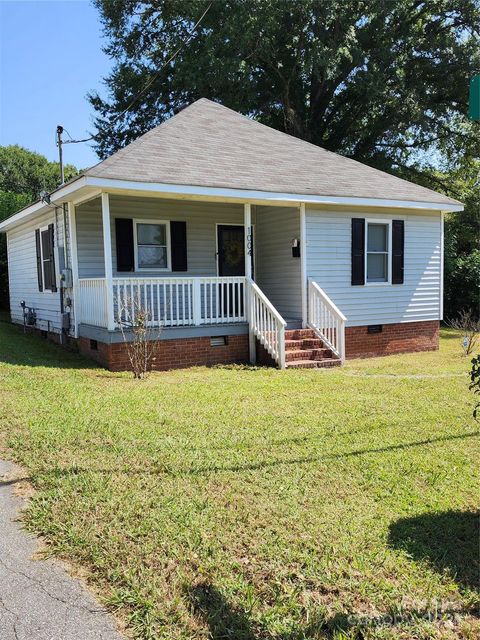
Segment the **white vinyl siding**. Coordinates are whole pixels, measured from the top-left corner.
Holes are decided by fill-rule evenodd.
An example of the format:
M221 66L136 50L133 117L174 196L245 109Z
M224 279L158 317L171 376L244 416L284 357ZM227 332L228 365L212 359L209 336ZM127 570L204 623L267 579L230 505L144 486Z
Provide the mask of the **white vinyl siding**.
M255 246L256 250L255 279L258 285L284 318L295 319L301 319L301 259L292 257L292 240L300 237L300 218L298 208L270 207L255 207Z
M244 221L242 205L233 204L172 201L154 198L121 197L111 195L110 200L110 212L111 218L113 275L123 277L127 275L125 272L116 273L115 218L130 218L145 221L185 221L187 230L187 249L188 271L178 273L179 277L196 276L217 276L216 253L216 223L229 223L243 225ZM79 278L104 277L103 236L100 198L77 207L77 230ZM142 269L140 272L128 274L129 277L137 275L141 277L156 276L172 277L176 272L163 272L156 270L151 271Z
M29 222L18 226L7 233L10 301L11 317L13 322L23 324L23 311L19 304L23 299L27 307L35 309L37 320L36 327L42 330L48 330L57 332L61 331L60 296L60 289L56 292L38 290L36 249L35 230L46 227L50 224L55 224L55 246L54 250L57 287L59 287L59 271L64 258L58 254L63 252L63 214L59 208L56 223L54 210L35 218Z
M375 215L369 211L363 214L358 211L335 212L307 207L306 216L307 238L307 276L317 282L347 317L347 326L354 326L440 319L441 273L441 212L410 213L405 210L383 210ZM381 283L375 286L351 286L351 220L362 216L367 220L401 219L405 221L404 283L396 285Z

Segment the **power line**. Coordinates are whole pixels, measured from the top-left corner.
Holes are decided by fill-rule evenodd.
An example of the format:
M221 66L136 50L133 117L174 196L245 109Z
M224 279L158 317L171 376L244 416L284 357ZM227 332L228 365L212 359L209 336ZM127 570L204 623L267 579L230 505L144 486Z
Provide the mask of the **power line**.
M213 2L210 2L205 10L189 32L187 37L170 57L162 64L160 68L137 94L124 110L120 113L110 122L110 126L114 125L119 119L125 115L160 75L160 74L167 65L174 60L181 51L191 40L195 32L212 6ZM76 140L71 138L70 134L66 133L70 136L70 140L62 141L62 144L75 144L88 142L95 139L98 136L93 136L83 139Z

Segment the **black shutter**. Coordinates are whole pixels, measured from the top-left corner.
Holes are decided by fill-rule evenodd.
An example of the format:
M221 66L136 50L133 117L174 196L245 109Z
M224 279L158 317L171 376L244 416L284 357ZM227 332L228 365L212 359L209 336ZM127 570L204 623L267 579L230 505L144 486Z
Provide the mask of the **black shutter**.
M36 228L35 233L36 253L37 273L38 287L39 291L43 291L42 265L40 244L41 240L40 235L40 230Z
M392 284L404 284L404 220L393 220L392 225Z
M57 292L56 281L55 265L54 250L54 224L50 224L48 227L49 249L49 258L50 278L50 288L52 292Z
M365 285L365 220L360 218L352 218L352 239L351 262L351 285Z
M187 245L186 222L182 221L171 221L170 224L171 248L171 253L172 271L188 271L187 262Z
M115 221L116 243L117 272L129 272L134 271L134 250L133 227L133 219L117 218Z

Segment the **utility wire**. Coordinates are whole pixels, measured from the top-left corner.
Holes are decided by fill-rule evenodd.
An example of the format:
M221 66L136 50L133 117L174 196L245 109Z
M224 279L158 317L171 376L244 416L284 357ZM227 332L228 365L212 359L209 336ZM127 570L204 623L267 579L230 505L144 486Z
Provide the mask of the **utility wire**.
M161 72L169 63L173 61L180 52L192 39L196 30L201 23L213 4L214 1L210 2L205 10L192 28L188 33L188 37L184 40L171 56L162 64L160 68L137 94L124 110L120 113L110 122L110 126L114 125L117 121L127 113L138 100L148 89L159 76ZM94 135L84 139L75 140L70 137L70 140L66 140L61 144L69 144L84 143L96 139Z

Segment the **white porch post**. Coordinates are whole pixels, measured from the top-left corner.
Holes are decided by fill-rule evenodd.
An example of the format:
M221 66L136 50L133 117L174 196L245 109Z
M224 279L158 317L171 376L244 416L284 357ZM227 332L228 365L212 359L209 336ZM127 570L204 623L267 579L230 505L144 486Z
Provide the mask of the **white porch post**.
M78 276L77 235L76 230L76 215L75 206L72 202L68 202L69 237L70 247L70 258L71 262L70 266L72 271L72 292L74 324L74 337L78 339L78 326L81 319L79 318L80 306L78 298L79 295ZM68 241L65 238L65 243Z
M115 328L113 298L113 281L112 258L111 233L109 199L109 193L102 193L101 197L102 205L103 238L104 252L105 276L105 294L107 325L107 329L112 332Z
M245 298L245 306L247 321L249 325L249 360L251 364L255 364L256 360L256 343L253 331L252 324L251 309L252 301L250 293L250 286L248 282L252 277L252 257L251 252L253 251L251 231L251 203L244 203L244 246L245 274L246 282L244 286Z
M245 247L244 251L245 257L245 278L252 278L252 258L251 253L253 250L251 239L251 203L244 203L244 226L245 230L244 237Z
M302 317L302 325L304 329L307 325L308 321L307 296L307 262L306 231L305 203L300 203L299 211L300 213L300 249L301 271L301 295Z

